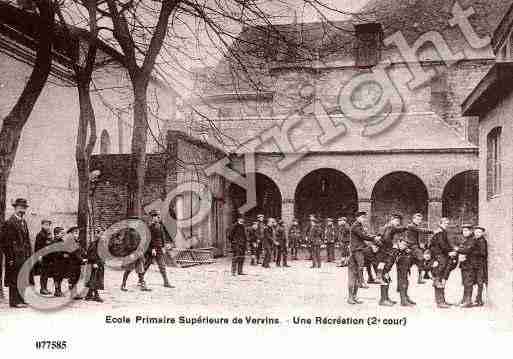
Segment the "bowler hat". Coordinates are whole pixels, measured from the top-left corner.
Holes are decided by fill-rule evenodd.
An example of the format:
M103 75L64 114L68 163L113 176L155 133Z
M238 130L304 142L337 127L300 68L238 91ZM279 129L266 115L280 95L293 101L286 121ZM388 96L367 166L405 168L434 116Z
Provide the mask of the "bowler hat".
M12 204L13 207L19 206L26 207L24 208L29 207L26 199L22 198L17 198Z
M479 226L475 226L474 229L479 229L483 231L484 232L486 232L486 229L483 227Z

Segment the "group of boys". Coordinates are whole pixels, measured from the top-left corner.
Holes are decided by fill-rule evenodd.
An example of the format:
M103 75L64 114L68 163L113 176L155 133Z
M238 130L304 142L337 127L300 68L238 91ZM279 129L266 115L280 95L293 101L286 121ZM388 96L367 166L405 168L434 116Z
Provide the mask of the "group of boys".
M463 286L463 297L458 306L468 308L483 305L483 290L487 280L487 243L484 237L485 228L468 224L462 225L462 238L456 243L450 241L448 233L450 222L449 218L442 218L439 222L438 228L434 231L422 227L422 214L418 213L413 216L411 223L405 226L401 224L402 216L396 213L391 216L391 220L384 227L378 235L372 235L367 232L367 214L363 211L356 213L356 219L350 229L350 256L348 266L348 304L362 304L357 295L358 291L363 285L363 271L366 257L371 257L372 264L376 272L376 281L380 288L380 299L379 304L383 306L392 306L397 303L389 298L389 286L391 282L390 271L396 264L397 280L397 290L400 296L400 305L405 306L413 306L417 304L410 298L408 293L410 272L413 265L417 266L419 271L419 283L423 284L422 278L429 273L433 280L435 302L438 308L449 308L453 305L446 301L445 292L446 284L451 272L459 266L461 270ZM472 291L476 284L478 289L476 299L472 303ZM430 234L433 236L428 241L424 241L423 237Z
M19 198L13 203L14 213L2 226L0 236L0 257L5 256L5 276L2 284L9 289L9 307L14 308L23 308L28 306L18 287L18 278L25 263L35 255L35 259L29 277L29 285L34 286L34 276L40 276L40 294L44 296L53 295L48 289L48 280L52 277L54 285L53 297L64 297L61 287L63 280L67 278L71 297L77 300L83 299L77 291L77 284L80 278L83 265L89 264L91 273L87 285L88 291L85 299L100 302L104 301L100 298L98 291L103 289L103 262L99 257L96 249L98 238L91 240L87 249L79 244L79 228L75 225L66 231L61 227L57 226L52 229L52 222L44 218L41 223L41 231L37 234L33 250L25 215L28 205L27 199ZM73 244L68 251L63 244L67 241L72 241ZM58 249L47 248L55 245ZM2 275L2 270L0 266L0 280Z

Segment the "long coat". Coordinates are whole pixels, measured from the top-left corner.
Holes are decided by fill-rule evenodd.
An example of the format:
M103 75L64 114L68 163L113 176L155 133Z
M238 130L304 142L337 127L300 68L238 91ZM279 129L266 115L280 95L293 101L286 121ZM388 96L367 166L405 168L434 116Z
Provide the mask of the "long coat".
M30 257L32 252L28 228L25 220L13 215L5 222L2 228L0 238L5 256L5 280L4 285L8 287L17 285L17 279L23 265ZM30 284L33 284L33 278L31 274L30 279Z
M34 252L37 252L52 244L52 238L51 233L43 229L36 235L34 248ZM49 256L43 256L40 262L38 262L34 268L34 274L48 273L50 269L50 265Z
M91 271L91 273L87 284L87 288L99 290L104 290L104 265L103 261L98 252L98 246L99 240L97 239L91 242L87 250L87 259L88 267ZM93 264L97 266L97 268L93 268Z
M317 224L313 224L313 225L310 223L307 228L305 232L305 241L306 239L308 245L313 246L320 246L322 243L323 232L321 226Z
M229 240L231 244L232 251L234 256L244 256L247 248L247 233L246 229L244 225L239 223L235 223L231 229L229 236Z
M440 279L448 279L449 275L453 268L452 262L449 257L449 253L454 250L449 242L448 237L447 231L440 228L433 236L429 247L433 261L438 261L438 267L433 268L432 272L435 278Z

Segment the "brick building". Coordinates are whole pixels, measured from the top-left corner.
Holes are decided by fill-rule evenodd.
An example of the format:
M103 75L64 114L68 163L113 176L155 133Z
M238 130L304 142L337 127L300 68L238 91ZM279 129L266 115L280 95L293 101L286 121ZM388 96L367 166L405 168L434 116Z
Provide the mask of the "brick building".
M480 144L479 157L480 184L479 203L480 222L487 230L489 254L489 272L490 282L488 286L489 291L492 295L494 305L505 311L511 311L512 285L513 281L512 272L504 268L512 268L513 208L513 158L511 154L513 150L513 123L510 116L513 111L513 88L511 80L513 76L513 6L507 13L494 33L492 41L494 51L497 57L497 62L477 85L462 105L464 115L479 116L479 133L482 140Z
M75 160L75 149L79 110L77 90L74 85L70 61L63 50L65 39L58 28L54 46L54 59L50 76L23 131L16 158L7 187L7 203L18 197L26 197L30 203L27 219L32 234L39 230L41 218L47 217L60 225L69 226L75 223L78 197L78 181ZM97 66L93 75L94 83L91 95L96 116L98 139L94 153L126 153L130 151L132 125L131 88L128 76L119 53L105 44L100 44L97 57ZM36 14L19 8L6 1L0 1L0 121L12 108L30 75L35 56L33 30L38 20ZM167 119L175 116L175 96L165 83L154 79L149 87L151 107L158 97L158 117ZM150 124L154 134L158 134L158 128L166 129L167 122L158 124L156 119L150 117ZM80 42L84 33L78 29L72 29L75 47ZM153 150L158 146L151 136L149 140L149 150ZM11 208L7 205L8 216Z
M463 116L460 105L496 60L488 43L477 48L469 43L460 27L451 25L455 1L372 0L357 18L329 25L321 23L298 23L273 27L257 26L244 28L232 49L238 56L237 60L225 59L212 68L202 70L197 76L197 96L192 103L216 123L216 127L228 140L223 143L227 151L240 155L249 152L255 152L257 178L258 210L290 221L294 215L303 221L309 213L317 213L320 217L344 215L351 216L358 207L371 213L371 224L376 228L387 220L387 214L397 209L407 215L421 211L433 227L441 216L451 217L456 225L467 221L478 222L478 133L476 116ZM388 109L366 122L356 120L342 109L344 88L360 75L385 72L397 95L388 99ZM494 7L479 1L459 1L463 11L472 6L475 14L468 17L477 37L484 42L512 1L494 1ZM355 88L350 99L357 108L378 103L386 91L370 82ZM243 189L230 185L227 205L236 210L245 201ZM434 73L427 80L415 85L417 79L412 75L417 63L423 71ZM191 120L207 139L217 137L207 131L208 125L191 115ZM376 134L365 132L387 122L386 118L397 119ZM399 50L406 42L416 57L407 56ZM288 144L276 135L287 126ZM244 156L233 161L244 172ZM299 159L284 168L284 163L293 154ZM247 64L244 72L238 64L241 59ZM258 84L258 91L247 79Z
M176 226L180 232L178 236L175 228L170 234L174 239L174 243L177 249L214 247L217 254L224 254L226 247L225 233L230 224L230 218L226 215L224 204L226 183L224 179L218 175L207 176L204 170L227 154L209 144L190 137L179 131L169 131L167 137L167 150L147 155L147 165L144 204L147 213L152 208L162 209L162 201L169 204L169 212L172 218L177 219ZM128 195L128 179L134 175L130 173L130 154L100 154L92 157L91 169L100 171L99 181L93 194L93 206L94 224L106 228L127 217L129 196ZM206 197L200 198L197 194L204 189L212 194L210 202ZM202 184L203 188L194 187L195 183Z

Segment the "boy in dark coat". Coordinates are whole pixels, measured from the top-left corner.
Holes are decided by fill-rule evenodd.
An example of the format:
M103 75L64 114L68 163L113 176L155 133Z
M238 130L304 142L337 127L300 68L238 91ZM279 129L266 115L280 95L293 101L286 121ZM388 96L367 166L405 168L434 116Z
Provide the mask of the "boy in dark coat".
M53 278L55 290L54 291L54 297L63 297L61 285L62 285L62 281L66 276L66 261L68 257L69 259L69 254L64 252L55 252L47 255L49 264L49 276ZM53 244L64 243L64 238L65 232L62 227L55 227L53 233Z
M86 253L84 249L79 242L79 228L75 226L68 229L67 233L70 237L66 240L75 241L76 245L76 249L72 252L69 255L67 266L67 273L69 284L69 288L72 296L74 300L79 300L84 299L77 292L76 286L80 279L82 265L87 263L86 257Z
M487 268L488 256L487 245L487 241L484 235L485 231L484 227L475 227L474 230L475 246L472 255L473 266L474 274L477 286L477 294L475 302L474 301L473 306L483 306L483 293L484 285L487 284L487 279L488 275Z
M99 294L99 290L104 290L104 265L103 261L98 252L98 247L100 236L97 234L90 244L87 250L87 262L89 267L90 275L89 280L87 284L88 292L85 299L90 301L103 302Z
M41 221L41 230L36 236L34 250L34 252L37 252L52 244L53 239L51 233L51 221L46 219ZM52 294L48 291L47 287L49 275L49 260L48 256L39 257L36 266L35 272L40 274L40 294L45 295Z
M243 271L243 267L247 245L247 233L246 229L244 225L244 219L241 217L239 217L236 222L231 229L229 236L229 240L231 244L232 254L232 263L231 270L233 276L237 275L244 275Z

